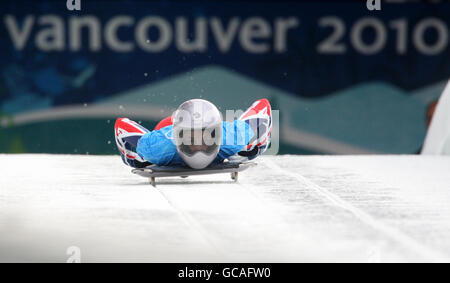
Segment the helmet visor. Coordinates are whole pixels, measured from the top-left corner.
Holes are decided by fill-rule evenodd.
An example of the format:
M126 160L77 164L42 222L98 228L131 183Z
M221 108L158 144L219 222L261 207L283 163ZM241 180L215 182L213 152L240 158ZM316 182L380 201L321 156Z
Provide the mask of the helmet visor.
M216 153L216 150L220 145L221 136L220 138L216 128L211 128L205 129L194 130L190 129L180 129L176 136L179 143L178 147L180 151L189 156L191 156L198 152L202 152L208 155Z

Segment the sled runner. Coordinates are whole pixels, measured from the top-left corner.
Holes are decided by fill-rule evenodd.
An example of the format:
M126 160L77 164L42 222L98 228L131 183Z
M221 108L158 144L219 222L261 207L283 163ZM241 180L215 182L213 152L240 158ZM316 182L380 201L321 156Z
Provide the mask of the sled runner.
M182 167L162 166L152 165L142 168L133 169L132 172L133 173L143 177L149 178L150 182L153 186L156 186L156 177L177 177L177 176L185 178L186 177L196 175L205 175L227 173L231 173L231 179L237 182L238 178L238 173L256 165L256 163L252 162L241 163L229 162L225 162L220 164L210 166L203 169L194 169L187 167Z

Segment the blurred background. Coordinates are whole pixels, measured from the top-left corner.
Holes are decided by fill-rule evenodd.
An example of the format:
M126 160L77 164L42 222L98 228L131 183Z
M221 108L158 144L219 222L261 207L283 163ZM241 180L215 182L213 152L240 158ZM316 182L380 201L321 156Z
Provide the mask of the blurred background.
M269 98L273 108L280 110L280 154L354 154L377 153L414 154L419 152L424 140L430 115L450 76L450 4L439 1L381 1L382 11L368 11L365 1L149 1L137 0L119 1L81 0L81 11L68 11L65 0L23 1L2 1L0 8L0 153L116 154L112 125L117 117L130 117L150 129L188 98L203 98L215 103L221 110L246 108L257 98Z

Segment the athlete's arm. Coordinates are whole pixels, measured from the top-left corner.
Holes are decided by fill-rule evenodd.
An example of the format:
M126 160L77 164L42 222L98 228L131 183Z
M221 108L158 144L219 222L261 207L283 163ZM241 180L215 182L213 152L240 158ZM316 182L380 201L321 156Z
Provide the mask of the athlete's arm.
M218 155L221 159L225 159L233 155L246 148L246 147L249 142L255 135L252 130L250 126L245 122L240 120L236 120L233 122L223 122L223 131L222 144Z
M179 164L182 162L177 152L177 150L172 137L172 126L168 126L157 130L151 131L143 136L139 141L137 147L137 153L146 160L154 164L162 166L173 165Z

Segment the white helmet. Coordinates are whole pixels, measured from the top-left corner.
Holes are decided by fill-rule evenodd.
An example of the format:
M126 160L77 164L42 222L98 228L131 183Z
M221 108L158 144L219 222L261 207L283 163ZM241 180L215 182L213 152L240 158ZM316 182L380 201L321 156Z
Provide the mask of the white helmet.
M218 109L213 104L208 101L200 99L193 99L187 101L180 105L173 115L173 127L175 143L179 154L189 167L196 169L202 169L208 166L216 157L219 151L222 140L222 116Z

